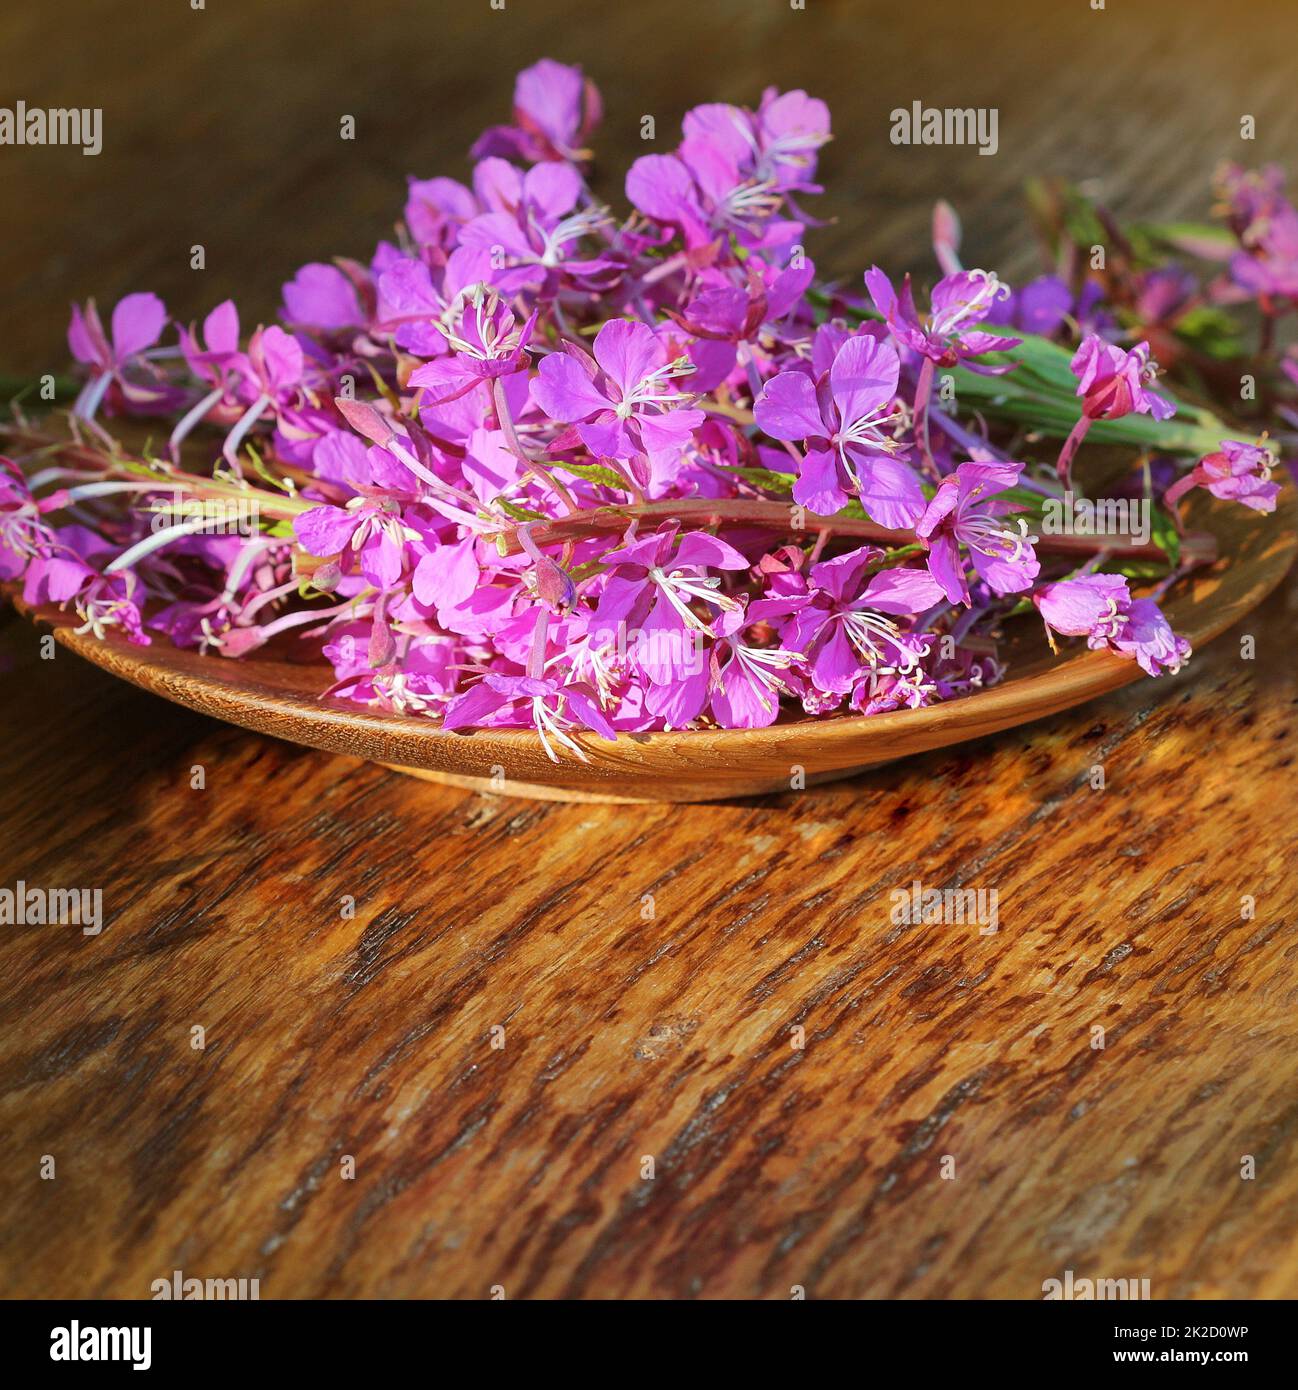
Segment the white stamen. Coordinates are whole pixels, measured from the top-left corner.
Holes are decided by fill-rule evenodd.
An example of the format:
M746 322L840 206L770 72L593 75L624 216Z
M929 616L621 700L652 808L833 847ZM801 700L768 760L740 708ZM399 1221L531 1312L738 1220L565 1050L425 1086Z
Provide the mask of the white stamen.
M967 273L979 286L968 299L948 307L932 316L929 330L936 336L949 336L956 332L972 318L981 318L996 299L1009 297L1011 290L992 272L974 270Z

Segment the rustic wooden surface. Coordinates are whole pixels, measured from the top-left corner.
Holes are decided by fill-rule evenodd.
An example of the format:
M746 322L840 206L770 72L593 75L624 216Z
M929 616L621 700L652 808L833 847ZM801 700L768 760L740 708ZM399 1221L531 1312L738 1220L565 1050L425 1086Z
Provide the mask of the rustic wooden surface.
M1 617L0 884L103 888L105 928L0 927L0 1294L141 1296L168 1274L260 1278L262 1296L745 1296L1037 1296L1050 1276L1150 1278L1153 1296L1298 1296L1298 936L1295 921L1293 580L1242 626L1257 642L1250 661L1231 632L1172 683L1143 683L1047 722L800 794L698 808L570 806L486 799L238 731L163 704L61 652L42 661L34 630L7 609ZM509 73L543 53L586 62L609 97L605 171L637 152L639 114L657 112L664 131L694 99L752 99L765 82L808 85L832 100L839 137L825 163L840 221L822 234L823 264L852 275L868 257L929 268L922 241L931 198L954 195L967 219L972 258L1012 270L1026 263L1011 191L1026 171L1098 176L1124 212L1196 211L1213 161L1240 152L1238 116L1257 115L1256 158L1292 156L1293 86L1275 55L1295 50L1298 16L1279 4L1217 21L1202 4L1044 7L727 4L385 6L382 19L332 17L310 4L167 6L126 36L118 7L84 2L6 9L0 28L5 99L105 106L105 154L0 149L6 205L4 371L61 368L65 300L153 287L188 318L247 281L250 318L273 308L276 285L303 258L363 247L395 214L404 173L455 172L470 135L503 106ZM1001 106L1001 154L888 147L887 109L912 101ZM998 890L1000 928L891 925L890 891L912 882ZM335 141L341 113L359 116L357 145ZM186 269L194 241L208 245L206 280Z

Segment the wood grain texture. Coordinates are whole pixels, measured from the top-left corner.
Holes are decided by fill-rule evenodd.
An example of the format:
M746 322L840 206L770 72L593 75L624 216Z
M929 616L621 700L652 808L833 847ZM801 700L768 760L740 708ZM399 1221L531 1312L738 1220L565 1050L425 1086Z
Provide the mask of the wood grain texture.
M1294 579L1166 688L1141 682L1081 711L795 795L698 807L520 804L440 787L214 723L141 693L63 652L42 661L36 631L7 609L1 616L0 886L102 887L105 928L0 927L0 1294L140 1296L175 1268L200 1277L260 1277L262 1297L378 1295L584 1297L848 1296L1038 1297L1048 1276L1149 1277L1153 1296L1298 1296L1298 947L1294 842ZM403 174L452 171L473 130L500 110L491 78L544 54L588 62L611 98L605 174L637 152L640 111L667 122L702 97L750 99L765 82L811 85L834 103L839 132L825 174L838 187L823 265L853 275L866 257L918 264L931 197L954 195L970 229L970 257L1014 272L1025 245L1012 190L1026 171L1098 175L1123 211L1200 210L1205 169L1237 148L1238 114L1258 115L1257 157L1292 157L1292 85L1275 59L1298 39L1292 6L1213 22L1207 5L1078 7L812 4L804 15L775 6L405 5L325 21L315 5L162 7L155 22L113 40L119 8L78 0L55 11L10 7L0 19L5 88L32 101L105 105L106 154L0 150L7 202L5 370L61 364L65 300L154 286L187 318L250 279L249 318L272 309L277 283L307 256L362 247L392 216ZM886 110L918 97L931 104L1002 104L1000 155L887 147ZM890 892L914 881L999 891L999 928L892 925ZM343 154L318 133L351 109L370 142ZM183 263L193 240L209 243L209 276L198 285Z

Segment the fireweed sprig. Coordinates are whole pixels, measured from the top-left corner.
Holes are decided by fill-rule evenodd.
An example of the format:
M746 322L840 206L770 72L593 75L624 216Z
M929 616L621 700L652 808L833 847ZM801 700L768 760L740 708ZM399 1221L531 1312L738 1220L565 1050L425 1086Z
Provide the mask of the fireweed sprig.
M1190 656L1140 582L1166 588L1215 554L1210 537L1186 533L1178 502L1191 488L1273 511L1275 442L1233 438L1208 408L1182 404L1159 381L1149 342L1196 362L1196 310L1255 301L1269 325L1298 302L1298 219L1275 172L1224 171L1220 181L1234 252L1209 235L1182 238L1215 276L1202 283L1179 261L1152 262L1123 241L1121 266L1100 277L1078 274L1077 247L1055 239L1056 270L1014 292L991 272L961 266L959 222L941 203L933 226L942 277L926 296L872 266L859 293L820 284L803 245L830 113L806 93L766 91L755 111L711 103L688 112L676 152L637 158L626 177L629 216L602 205L585 180L600 96L578 70L545 60L518 77L513 119L477 142L471 182L412 178L396 242L381 241L368 262L308 263L284 287L281 320L244 336L232 301L169 340L170 316L154 294L127 295L104 325L93 303L73 310L68 342L84 376L63 436L16 410L0 472L0 580L21 581L26 602L70 608L86 630L238 657L276 640L313 643L334 668L327 694L436 721L447 731L482 725L534 726L546 748L587 756L574 733L768 725L778 718L914 708L967 694L1002 678L997 642L1005 620L1036 607L1048 630L1130 656L1154 676ZM1155 518L1148 530L1051 526L1052 512L1079 499L1072 469L1083 440L1124 445L1137 466L1113 493ZM100 423L121 415L163 421L154 442L131 450Z

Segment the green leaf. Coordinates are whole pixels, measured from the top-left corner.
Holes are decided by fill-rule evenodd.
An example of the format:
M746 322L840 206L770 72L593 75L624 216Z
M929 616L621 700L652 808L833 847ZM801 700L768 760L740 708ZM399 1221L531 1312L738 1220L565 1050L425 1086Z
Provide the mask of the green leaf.
M520 506L509 501L503 497L496 497L493 503L507 515L518 522L528 522L541 521L547 519L543 514Z
M291 496L293 490L284 479L276 476L270 470L260 454L251 443L245 446L255 473L277 490Z
M922 544L917 542L891 548L885 552L882 558L869 566L868 572L873 573L902 564L907 560L918 554L924 553L926 547Z
M1115 572L1134 580L1145 580L1160 579L1166 576L1166 567L1151 561L1115 560L1106 565L1104 572Z
M753 485L766 488L771 491L789 495L797 479L796 475L782 473L760 467L734 466L725 465L725 471L735 474Z
M1144 222L1132 224L1130 232L1158 246L1207 259L1217 260L1222 259L1237 246L1236 238L1229 228L1217 224L1173 221L1169 222Z
M1180 536L1168 512L1161 508L1154 508L1151 538L1153 542L1168 558L1170 566L1174 568L1179 564L1181 545Z
M601 464L579 464L555 461L551 466L557 470L568 473L588 481L598 483L625 492L629 491L627 481L613 470Z
M992 353L979 360L992 364L1015 363L1013 371L1000 376L984 376L961 367L949 369L958 399L973 400L984 414L1033 426L1049 436L1066 438L1080 414L1069 350L1046 339L1029 334L1019 346L1002 353ZM1097 420L1087 435L1088 442L1116 444L1197 456L1214 450L1228 430L1210 411L1179 402L1161 381L1157 390L1177 403L1177 415L1162 422L1150 416L1133 414L1114 420Z
M1208 355L1218 359L1229 359L1243 355L1244 343L1239 331L1239 326L1227 312L1215 306L1201 305L1185 313L1175 325L1177 335Z
M126 458L116 458L111 461L114 468L132 475L144 478L158 480L160 488L168 474L146 463Z

